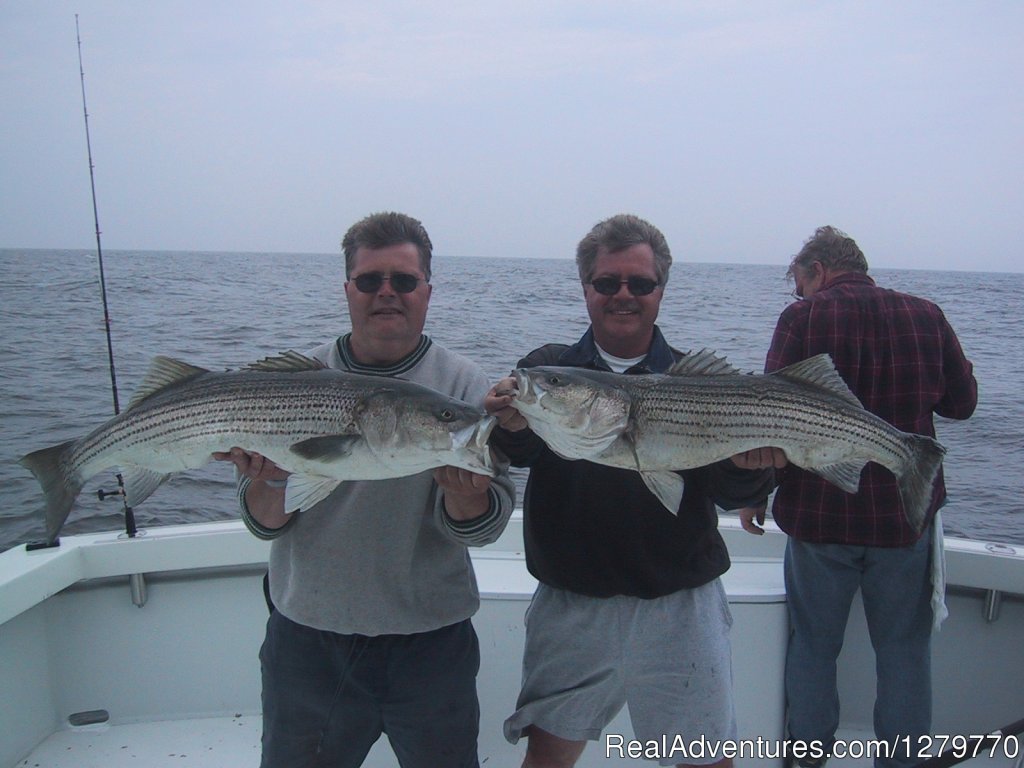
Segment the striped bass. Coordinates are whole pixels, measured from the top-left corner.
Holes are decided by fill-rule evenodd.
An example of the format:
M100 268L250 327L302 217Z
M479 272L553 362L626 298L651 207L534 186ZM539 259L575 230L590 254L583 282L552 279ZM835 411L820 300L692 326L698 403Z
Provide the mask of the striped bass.
M495 474L486 440L495 421L480 409L416 383L398 379L355 374L327 368L318 361L291 351L236 371L214 372L166 357L157 357L126 410L80 438L30 453L18 460L36 476L44 492L48 541L54 541L84 483L100 471L116 466L122 468L128 505L140 504L172 473L200 467L212 458L211 453L237 447L262 454L290 473L285 502L287 511L307 508L326 497L341 481L396 478L451 464L486 476Z
M862 468L871 460L885 467L896 476L906 517L916 532L922 529L945 448L930 437L902 432L865 409L841 378L827 354L822 354L770 374L744 374L708 350L681 359L666 374L626 375L581 368L544 366L514 370L517 392L511 404L523 415L531 429L559 456L639 471L649 488L673 514L680 504L684 481L675 471L707 465L762 446L782 448L791 463L814 472L850 494L858 490Z

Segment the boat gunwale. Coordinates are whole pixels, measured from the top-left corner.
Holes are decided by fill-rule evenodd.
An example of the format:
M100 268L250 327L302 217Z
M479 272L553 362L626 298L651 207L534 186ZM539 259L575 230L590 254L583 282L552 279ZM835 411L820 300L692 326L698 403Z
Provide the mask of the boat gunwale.
M0 625L8 621L51 596L79 582L138 573L153 573L266 564L270 544L251 535L240 521L220 521L153 527L133 538L111 531L64 536L57 547L28 551L24 545L0 554ZM1024 547L946 536L945 543L947 587L998 591L1004 594L1024 596ZM753 537L743 532L736 518L722 516L720 529L734 547L733 559L737 561L766 554L769 559L781 559L786 536L769 520L764 537ZM521 538L509 544L471 550L473 558L492 557L523 560ZM512 534L521 528L521 512L517 511L510 524Z

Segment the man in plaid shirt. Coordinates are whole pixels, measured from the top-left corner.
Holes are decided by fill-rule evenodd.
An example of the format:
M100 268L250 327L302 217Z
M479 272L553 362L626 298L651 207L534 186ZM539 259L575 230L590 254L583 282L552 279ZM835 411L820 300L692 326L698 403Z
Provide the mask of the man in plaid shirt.
M786 669L789 734L793 739L832 745L840 716L835 664L841 648L852 598L860 588L877 662L878 676L874 726L877 738L893 742L908 736L911 748L931 727L930 637L932 629L931 547L934 515L946 498L940 470L923 533L916 533L905 520L895 477L882 466L870 462L862 473L859 492L850 495L812 473L791 465L783 470L771 511L776 522L789 536L784 564L791 629ZM768 373L823 352L830 353L839 373L867 409L902 430L935 437L933 413L952 419L968 419L977 404L977 385L972 366L940 308L928 300L878 287L868 273L867 261L854 240L832 226L819 228L793 259L787 275L795 281L797 301L785 309L778 320L764 370ZM764 508L743 510L740 516L747 531L761 532L752 519L763 522ZM876 766L915 764L913 754L877 759Z

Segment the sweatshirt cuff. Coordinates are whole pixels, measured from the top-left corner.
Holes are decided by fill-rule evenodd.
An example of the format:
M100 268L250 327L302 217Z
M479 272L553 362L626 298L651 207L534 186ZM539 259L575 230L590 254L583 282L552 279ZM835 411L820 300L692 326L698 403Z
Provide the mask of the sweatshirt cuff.
M238 499L243 523L252 534L262 540L272 540L283 534L294 522L297 513L290 515L288 521L283 525L277 528L271 528L263 525L253 517L248 507L245 496L247 489L252 482L251 478L242 476L238 484Z
M449 515L442 502L443 516L445 524L457 538L473 541L479 539L488 533L501 516L501 503L494 488L488 488L488 510L479 516L468 520L456 520Z

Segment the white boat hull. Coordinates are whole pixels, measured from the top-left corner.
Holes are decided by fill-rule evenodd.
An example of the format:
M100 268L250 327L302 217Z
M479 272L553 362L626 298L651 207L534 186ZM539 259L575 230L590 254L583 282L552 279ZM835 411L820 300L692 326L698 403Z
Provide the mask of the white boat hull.
M258 653L267 614L261 586L268 546L234 523L211 523L155 529L132 541L109 533L65 538L59 548L29 553L19 549L0 556L0 766L55 765L118 765L247 766L258 764L260 693ZM935 725L937 734L981 734L1024 716L1024 551L993 552L975 542L950 542L948 558L950 617L934 639ZM752 745L760 738L769 757L783 733L782 669L787 628L780 556L785 538L775 532L757 539L722 521L735 564L724 579L735 621L732 640L740 738ZM505 743L500 725L512 708L519 688L523 614L535 584L522 562L519 520L515 520L497 545L473 553L483 601L474 623L480 636L482 665L479 681L482 711L480 758L487 768L519 767L524 747ZM840 665L844 732L869 734L875 669L860 607L854 611ZM610 745L614 757L633 737L624 711L596 744L589 745L579 766L627 763L604 758ZM141 609L132 603L128 576L144 572L148 599ZM383 739L372 752L366 766L395 766L393 755ZM1000 590L999 618L989 622L983 614L985 590ZM105 723L73 727L68 718L100 710L110 715ZM737 765L776 765L781 761L739 759ZM99 760L101 747L113 752Z

